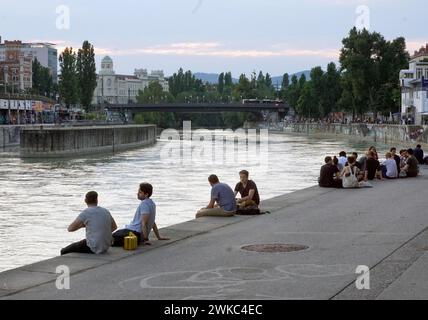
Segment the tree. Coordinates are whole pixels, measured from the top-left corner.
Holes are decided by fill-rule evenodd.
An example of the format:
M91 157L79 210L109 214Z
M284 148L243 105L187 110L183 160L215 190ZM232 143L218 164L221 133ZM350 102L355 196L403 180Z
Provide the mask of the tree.
M321 111L321 115L325 117L332 111L338 111L338 103L342 94L341 81L341 77L340 73L337 69L336 64L332 62L327 65L327 72L323 76L323 82Z
M296 110L298 114L305 117L314 118L319 118L319 100L315 94L314 82L309 81L304 84L298 101Z
M324 99L325 89L329 90L328 89L324 87L324 72L321 67L320 68L319 66L312 69L310 74L311 80L310 79L311 85L311 98L313 98L316 100L311 102L313 104L312 108L315 110L311 110L312 115L319 114L322 109L324 109Z
M302 90L303 90L304 85L305 85L307 80L305 74L301 74L300 78L299 79L299 89Z
M224 86L225 85L224 78L224 73L221 73L218 78L218 84L217 89L220 94L223 94Z
M374 112L376 118L379 107L379 102L376 96L383 83L385 83L385 75L380 73L380 62L382 59L382 53L385 49L386 43L385 39L379 33L375 32L371 33L365 29L359 31L354 27L350 32L348 37L343 39L343 46L340 57L340 61L344 75L344 81L349 81L350 83L344 86L345 90L351 90L351 92L344 92L348 97L354 95L354 104L358 99L359 113L370 111ZM354 109L354 115L356 110Z
M231 72L227 72L224 77L224 84L225 88L231 87L230 88L233 86L233 81Z
M81 104L87 109L91 104L93 97L94 91L97 85L96 74L96 69L94 47L88 41L84 41L81 49L78 50L76 65L77 75L79 84L80 100Z
M32 63L32 92L36 94L48 97L52 97L54 93L54 88L52 76L49 68L43 67L37 59L36 57Z
M283 88L281 89L285 91L288 87L290 83L289 74L287 73L286 72L283 76L281 86Z
M172 102L174 101L174 97L168 92L164 91L162 85L157 81L151 81L147 87L145 87L143 91L140 90L137 96L137 99L138 103L153 103L168 102Z
M246 76L245 74L241 74L239 78L238 84L235 86L234 91L234 95L235 99L239 101L239 100L247 98L247 99L252 98L256 98L252 89L252 85L250 81Z
M286 96L288 100L289 105L293 108L296 108L300 95L300 91L298 79L296 75L293 75L291 79L291 83L288 87L286 92Z
M79 101L79 84L76 69L76 55L72 48L67 48L60 54L59 58L61 74L59 84L59 92L62 100L68 108L72 105L76 105Z
M195 96L205 93L205 87L203 83L200 79L196 79L190 70L184 72L181 67L176 74L175 72L169 79L169 84L170 92L175 98L179 94L185 92L191 92Z
M269 73L266 73L265 80L265 86L270 89L272 88L272 79Z
M262 71L260 71L258 76L257 79L257 85L256 83L257 88L263 88L265 85L265 78Z

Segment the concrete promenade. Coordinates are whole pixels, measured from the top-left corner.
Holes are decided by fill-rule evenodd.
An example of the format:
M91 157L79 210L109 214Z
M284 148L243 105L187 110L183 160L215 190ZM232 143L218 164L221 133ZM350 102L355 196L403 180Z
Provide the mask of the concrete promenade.
M421 174L418 178L393 181L373 181L374 188L351 190L337 190L314 187L262 202L262 208L272 213L256 217L203 218L164 228L160 233L173 239L165 242L153 240L151 246L140 246L137 251L129 252L114 247L105 255L95 255L73 254L44 261L5 272L0 274L0 299L428 299L428 171L427 167L421 166ZM241 250L243 246L255 244L276 244L280 243L305 245L307 250L283 253L256 252ZM66 265L71 269L70 290L58 290L55 285L56 269L60 265ZM356 269L360 264L370 267L370 290L357 290L355 284L357 278Z

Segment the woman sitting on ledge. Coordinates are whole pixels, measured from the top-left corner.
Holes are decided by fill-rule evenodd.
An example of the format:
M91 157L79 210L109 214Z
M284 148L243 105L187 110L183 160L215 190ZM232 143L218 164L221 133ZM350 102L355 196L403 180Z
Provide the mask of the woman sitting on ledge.
M352 156L351 156L347 158L348 162L348 166L347 166L343 169L341 173L342 179L343 188L358 188L361 186L358 177L360 171L356 165L356 159Z

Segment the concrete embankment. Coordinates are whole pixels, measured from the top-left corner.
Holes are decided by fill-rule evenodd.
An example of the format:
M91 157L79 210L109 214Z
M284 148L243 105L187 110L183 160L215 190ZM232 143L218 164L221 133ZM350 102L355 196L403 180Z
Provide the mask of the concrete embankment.
M28 125L1 125L0 128L0 148L4 148L13 147L19 146L20 142L20 133L21 129L28 127L30 126Z
M394 143L404 142L412 145L418 143L428 148L428 126L395 125L371 124L323 124L297 123L295 124L287 124L284 128L284 132L323 136L330 136L355 139L375 142Z
M351 190L324 189L313 187L264 201L261 206L272 213L259 216L222 218L206 217L161 229L161 234L173 239L169 241L152 241L152 246L141 246L135 251L129 252L119 248L113 248L103 255L70 254L0 273L0 296L5 299L292 299L428 299L428 220L426 200L428 196L428 168L421 167L421 176L416 178L373 182L374 188ZM285 252L262 252L243 250L244 246L261 244L283 244L302 245L304 250ZM356 289L357 266L367 266L370 270L370 288ZM55 284L58 276L63 275L63 268L56 273L57 267L66 265L71 271L70 289L60 291ZM285 246L291 250L297 246Z
M93 153L108 152L112 153L130 148L148 145L155 143L156 139L156 125L127 125L125 126L98 126L76 127L47 127L41 126L37 128L22 128L20 135L20 153L22 158L40 158L59 157L76 156Z

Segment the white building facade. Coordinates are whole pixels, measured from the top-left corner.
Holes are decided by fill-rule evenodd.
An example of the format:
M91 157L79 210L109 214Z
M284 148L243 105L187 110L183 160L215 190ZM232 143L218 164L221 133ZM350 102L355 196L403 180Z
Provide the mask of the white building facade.
M428 124L428 44L424 47L423 47L412 56L409 65L409 69L400 71L400 80L402 91L402 105L401 114L403 123L419 125Z
M97 86L94 93L92 104L98 104L106 102L113 104L127 104L130 102L134 103L137 102L137 97L140 90L142 91L148 86L151 81L158 81L163 88L164 91L168 92L169 90L168 80L165 78L162 70L153 70L149 75L146 69L135 69L134 75L120 75L115 73L114 69L113 60L107 56L102 59L100 72L97 76Z

